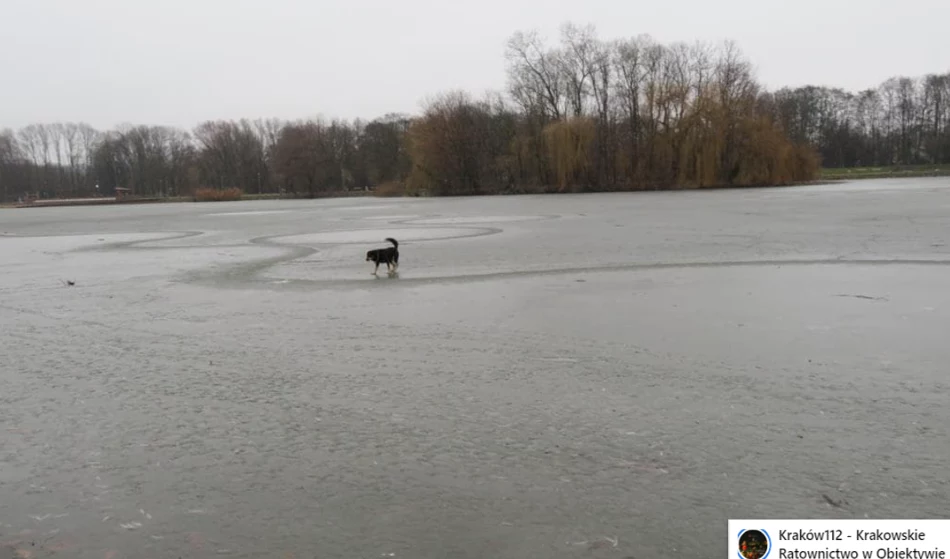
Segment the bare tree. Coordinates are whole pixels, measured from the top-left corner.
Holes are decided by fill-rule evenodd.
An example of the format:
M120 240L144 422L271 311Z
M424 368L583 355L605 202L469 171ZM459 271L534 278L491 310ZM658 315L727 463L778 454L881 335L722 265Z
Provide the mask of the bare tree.
M11 192L14 188L13 183L15 179L15 167L20 158L16 139L12 130L2 130L0 133L0 203L6 203L10 201L11 197Z
M516 32L507 43L506 56L508 62L509 88L512 95L525 112L538 110L550 119L559 120L564 114L563 106L564 92L563 74L559 67L559 56L557 52L545 49L537 32Z
M334 172L335 162L335 155L328 136L327 127L323 122L314 120L289 124L283 128L275 150L275 170L285 185L291 192L298 193L300 187L304 188L310 198L315 198L318 194L325 193L331 186L330 179Z
M254 122L255 131L260 143L261 149L260 153L262 157L260 163L262 170L263 176L258 185L259 192L266 190L270 190L274 181L274 168L273 164L274 152L282 130L284 126L284 122L279 119L259 119Z
M579 117L585 114L585 102L590 95L599 45L593 25L581 27L568 23L561 26L561 49L556 52L557 70L561 73L571 116Z
M260 190L261 182L268 172L264 162L264 150L261 139L248 121L239 122L227 121L211 121L202 123L193 132L199 148L199 158L203 181L209 186L220 188L237 187L247 192Z

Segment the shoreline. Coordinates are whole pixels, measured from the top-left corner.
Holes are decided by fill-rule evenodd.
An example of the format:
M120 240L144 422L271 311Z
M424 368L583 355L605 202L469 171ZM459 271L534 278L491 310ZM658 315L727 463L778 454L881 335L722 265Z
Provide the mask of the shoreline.
M528 189L522 191L479 194L473 196L502 196L562 194L628 193L651 192L691 192L772 188L793 188L803 186L813 186L859 180L914 178L950 177L950 168L939 167L931 169L888 170L863 172L862 170L846 171L835 170L822 173L820 177L814 180L781 185L718 186L674 188L608 189L577 192L548 192L540 191L532 192ZM120 200L109 198L50 199L27 203L0 205L1 209L13 209L55 207L148 204L175 203L218 203L226 201L197 201L191 196L136 198ZM230 202L266 200L309 200L333 198L356 198L360 197L381 198L410 198L414 197L439 198L439 196L374 196L372 192L362 191L333 192L314 197L296 196L282 196L278 194L249 194Z

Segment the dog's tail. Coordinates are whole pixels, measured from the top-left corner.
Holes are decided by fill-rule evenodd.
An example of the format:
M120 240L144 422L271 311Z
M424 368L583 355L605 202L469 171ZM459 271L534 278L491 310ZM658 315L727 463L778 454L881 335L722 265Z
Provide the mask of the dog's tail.
M384 240L390 242L394 245L394 247L398 248L398 242L393 238L389 237Z

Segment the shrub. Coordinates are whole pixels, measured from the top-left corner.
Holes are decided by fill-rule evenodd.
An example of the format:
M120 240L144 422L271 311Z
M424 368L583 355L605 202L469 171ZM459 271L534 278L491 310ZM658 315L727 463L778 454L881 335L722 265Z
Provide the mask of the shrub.
M379 184L372 193L377 197L398 197L405 196L406 192L405 186L401 183L396 181L390 181Z
M198 188L193 195L196 202L207 202L236 201L241 200L243 196L242 190L238 188L217 189L211 188Z

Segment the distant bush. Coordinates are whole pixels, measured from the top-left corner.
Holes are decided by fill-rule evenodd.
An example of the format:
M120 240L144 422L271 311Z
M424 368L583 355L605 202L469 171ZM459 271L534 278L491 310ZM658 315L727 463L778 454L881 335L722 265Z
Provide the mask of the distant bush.
M793 161L790 166L794 169L791 180L801 182L814 180L820 176L821 172L821 158L817 151L806 145L796 145L792 153Z
M378 185L373 192L375 197L400 197L406 195L405 185L397 181L388 181Z
M195 191L194 196L195 202L207 202L236 201L241 200L243 196L242 190L238 188L217 189L209 188L200 188Z

